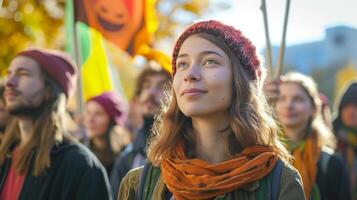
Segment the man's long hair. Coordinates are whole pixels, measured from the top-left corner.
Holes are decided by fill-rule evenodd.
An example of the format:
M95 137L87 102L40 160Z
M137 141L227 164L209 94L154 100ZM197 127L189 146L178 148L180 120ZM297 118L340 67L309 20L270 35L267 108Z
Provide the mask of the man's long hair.
M51 163L50 156L51 149L53 145L62 141L64 136L63 134L62 117L65 111L66 96L56 83L46 74L44 74L45 80L46 91L48 95L38 112L34 117L33 132L29 141L27 144L17 151L17 159L13 161L16 167L16 171L22 174L31 167L34 176L39 176L45 169L50 167ZM18 120L14 119L9 125L5 133L4 138L0 146L0 165L3 165L7 157L9 156L15 145L19 144L21 138Z

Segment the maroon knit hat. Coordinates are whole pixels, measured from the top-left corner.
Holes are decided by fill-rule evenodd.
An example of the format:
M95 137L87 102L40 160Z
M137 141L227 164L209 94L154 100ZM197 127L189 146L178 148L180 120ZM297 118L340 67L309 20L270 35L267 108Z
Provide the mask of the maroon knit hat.
M127 116L126 115L124 102L121 99L117 93L111 92L105 92L97 96L91 98L86 102L94 101L98 103L103 107L106 112L115 123L119 125L124 125Z
M186 39L190 36L194 34L203 33L207 33L216 37L222 41L226 46L230 48L237 57L250 78L254 80L260 79L261 75L261 65L256 53L256 49L249 39L246 38L240 31L236 29L232 26L226 25L218 21L213 20L209 20L196 23L188 27L181 35L177 41L172 55L172 72L175 76L176 68L176 60L181 46Z
M34 59L38 63L42 70L44 70L59 86L67 97L75 90L77 74L77 70L75 65L68 55L60 51L34 48L32 48L21 52L20 52L15 56L25 56Z

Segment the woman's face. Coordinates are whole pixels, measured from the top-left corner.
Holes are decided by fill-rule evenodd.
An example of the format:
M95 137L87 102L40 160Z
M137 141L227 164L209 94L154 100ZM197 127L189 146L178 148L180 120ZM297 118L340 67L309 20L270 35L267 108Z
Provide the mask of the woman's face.
M342 108L341 113L341 119L344 125L350 128L352 128L357 129L357 104L355 104L349 103Z
M87 130L89 135L87 136L90 138L101 136L104 134L107 129L109 125L110 119L109 115L105 112L104 108L98 103L94 101L89 101L86 106L86 112L84 120L84 124Z
M295 83L291 83L287 82L288 83L281 83L279 87L280 94L276 104L276 111L279 119L282 124L286 127L291 129L305 127L307 124L309 119L313 114L315 110L311 101L308 95L302 88L299 84Z
M177 70L173 80L173 87L179 108L187 117L198 117L211 116L214 114L221 114L227 112L232 98L232 89L233 79L231 62L225 52L217 46L209 41L201 37L193 35L187 38L183 43L179 51L176 63Z

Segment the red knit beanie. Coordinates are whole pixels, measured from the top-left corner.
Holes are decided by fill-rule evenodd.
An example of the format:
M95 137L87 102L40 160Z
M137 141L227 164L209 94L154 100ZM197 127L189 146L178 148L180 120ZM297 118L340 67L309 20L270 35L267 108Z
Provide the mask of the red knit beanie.
M176 61L180 48L183 43L189 36L200 33L206 33L212 35L216 37L223 42L226 46L230 48L237 57L250 78L254 80L260 79L261 75L261 65L256 53L256 49L249 39L242 35L241 31L238 30L231 26L226 25L218 21L213 20L209 20L196 23L188 27L181 35L177 41L172 55L172 72L175 76L176 68Z
M111 120L113 120L116 124L120 125L124 125L127 115L126 117L125 107L124 103L117 93L111 92L105 92L88 100L87 102L94 101L101 105L109 116Z
M16 56L25 56L30 58L34 60L38 63L42 70L46 72L59 86L67 97L72 94L76 86L77 70L75 65L68 55L60 51L34 48L32 48L18 53Z

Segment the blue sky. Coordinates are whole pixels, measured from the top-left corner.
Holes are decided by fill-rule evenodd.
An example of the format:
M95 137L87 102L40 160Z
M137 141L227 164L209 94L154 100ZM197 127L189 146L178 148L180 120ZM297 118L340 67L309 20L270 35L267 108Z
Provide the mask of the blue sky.
M302 43L310 41L323 40L326 28L338 25L345 25L357 28L357 0L291 0L290 9L289 22L287 32L287 45ZM265 47L265 40L263 20L262 14L260 10L261 0L230 0L232 5L230 9L219 12L209 12L201 19L217 19L229 24L233 25L241 30L257 47L260 50ZM279 45L281 40L283 22L286 0L266 0L268 12L270 33L270 37L272 44Z

